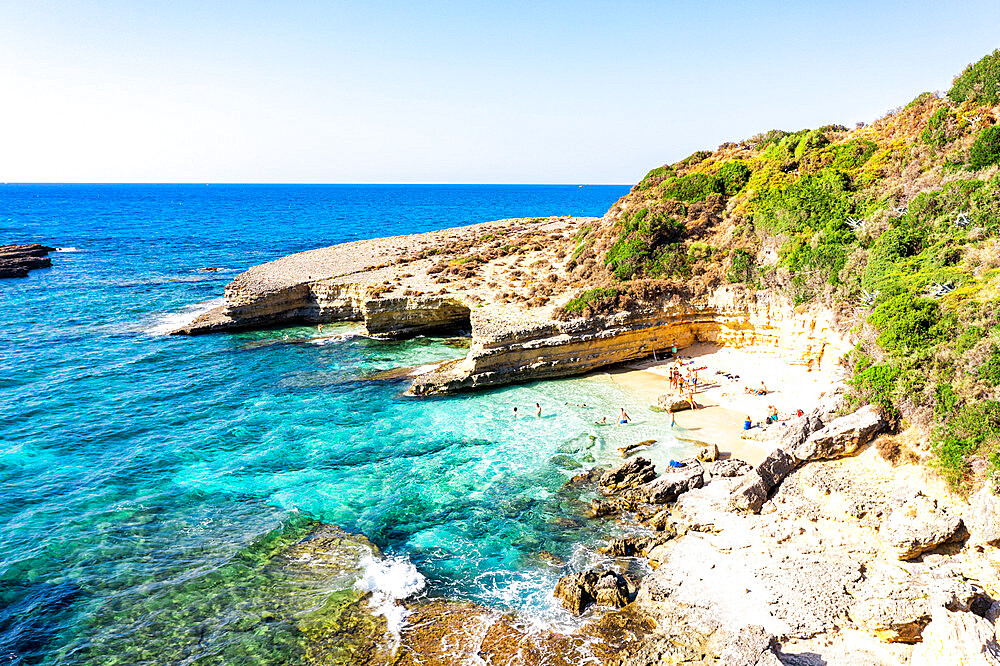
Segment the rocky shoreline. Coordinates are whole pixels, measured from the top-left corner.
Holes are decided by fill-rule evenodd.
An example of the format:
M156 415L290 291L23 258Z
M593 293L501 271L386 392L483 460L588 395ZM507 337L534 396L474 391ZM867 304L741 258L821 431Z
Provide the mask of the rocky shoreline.
M406 663L418 654L420 663L456 663L441 641L469 639L467 659L500 658L511 664L596 662L621 666L664 664L1000 664L995 622L1000 614L1000 507L988 487L967 501L952 494L927 470L925 438L913 433L892 434L875 406L848 406L840 391L831 391L815 408L795 420L754 466L710 447L678 467L659 472L639 454L616 468L579 474L568 486L576 493L600 492L591 505L593 521L619 520L622 534L603 549L611 564L590 571L566 571L554 592L571 611L591 620L583 631L571 636L525 632L513 620L473 605L417 602L412 609L417 622L403 633L403 649L387 663ZM817 307L792 307L771 294L724 286L695 301L672 300L612 315L560 316L560 311L584 283L573 265L574 245L592 219L544 218L501 221L425 234L351 243L294 255L247 270L226 287L225 304L174 333L189 335L300 323L360 321L368 334L389 337L465 330L472 336L467 354L416 377L409 391L424 395L579 374L648 356L671 347L707 341L731 348L780 352L785 361L811 369L829 370L852 346L832 314ZM458 629L479 622L485 629L474 637L456 638ZM639 580L629 573L638 559L653 571Z
M51 267L51 260L47 255L57 249L39 244L28 244L14 245L0 245L0 278L12 278L27 277L30 271L44 268Z
M599 475L593 472L576 477L579 483L596 484L607 498L593 502L594 517L620 516L627 534L609 543L604 552L623 558L642 557L654 568L631 595L615 567L567 574L555 591L570 611L582 612L590 603L624 607L597 621L645 627L643 640L628 643L607 663L625 665L680 663L759 664L995 664L1000 657L997 640L1000 526L993 520L999 505L987 490L965 502L950 494L914 462L899 464L899 436L883 433L887 426L872 405L843 416L840 395L834 395L788 430L779 445L755 468L735 459L714 460L713 450L661 474L639 456Z

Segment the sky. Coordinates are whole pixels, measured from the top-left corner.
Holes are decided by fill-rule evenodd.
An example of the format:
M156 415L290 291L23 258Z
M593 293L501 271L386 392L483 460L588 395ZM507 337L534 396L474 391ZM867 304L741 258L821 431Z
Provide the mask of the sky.
M0 182L466 183L633 183L653 167L773 128L789 130L874 120L925 91L946 90L963 67L1000 47L1000 2L711 2L546 2L436 2L285 2L0 0Z

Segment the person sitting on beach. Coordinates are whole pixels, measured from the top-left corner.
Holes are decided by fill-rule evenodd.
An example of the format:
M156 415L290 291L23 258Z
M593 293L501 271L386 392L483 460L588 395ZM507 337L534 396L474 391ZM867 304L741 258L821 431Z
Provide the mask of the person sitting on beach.
M757 392L749 387L749 386L745 385L744 388L744 392L747 394L755 395L758 393Z
M760 387L757 392L757 395L765 395L769 392L764 382L765 381L761 381Z
M630 420L629 416L623 406L620 410L619 420L619 424L627 424Z
M773 421L777 422L779 419L778 410L776 406L771 406L770 409L769 415L770 415Z
M744 422L743 428L744 430L748 430L752 428L752 423L751 419L749 415L747 415Z

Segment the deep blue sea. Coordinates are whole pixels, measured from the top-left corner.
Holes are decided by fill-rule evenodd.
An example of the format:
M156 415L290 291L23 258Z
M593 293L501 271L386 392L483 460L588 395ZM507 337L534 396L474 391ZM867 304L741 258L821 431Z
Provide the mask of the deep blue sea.
M340 582L291 579L274 568L273 557L321 521L367 536L395 561L416 568L426 596L459 596L551 626L570 619L552 603L551 589L563 569L537 557L544 550L569 563L589 557L600 531L579 514L581 502L560 493L561 485L582 467L613 461L621 443L664 437L663 420L604 376L564 380L436 399L404 398L405 382L366 379L374 371L464 356L454 340L425 338L393 343L351 335L352 325L341 326L342 338L321 338L309 327L185 338L162 335L201 302L219 298L235 271L294 252L356 239L418 232L509 217L603 214L629 188L621 186L400 186L2 185L0 189L0 243L40 242L58 247L52 267L0 285L0 663L295 663L301 650L292 620L280 617L296 594L319 604ZM613 416L623 405L637 420L625 428L593 425L601 415ZM511 419L515 404L530 418Z

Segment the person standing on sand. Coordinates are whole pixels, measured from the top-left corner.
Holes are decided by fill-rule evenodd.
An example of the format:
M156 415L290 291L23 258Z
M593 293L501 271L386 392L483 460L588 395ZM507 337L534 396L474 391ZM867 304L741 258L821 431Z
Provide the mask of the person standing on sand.
M542 413L542 411L539 403L536 402L536 417L541 417Z
M671 352L672 356L672 357L676 358L677 352L677 344L675 338L672 342Z
M675 412L671 411L671 421L670 425L671 427L675 427L676 423L675 414Z
M628 415L623 406L620 410L619 421L619 425L625 424L629 423L630 419L629 415Z

